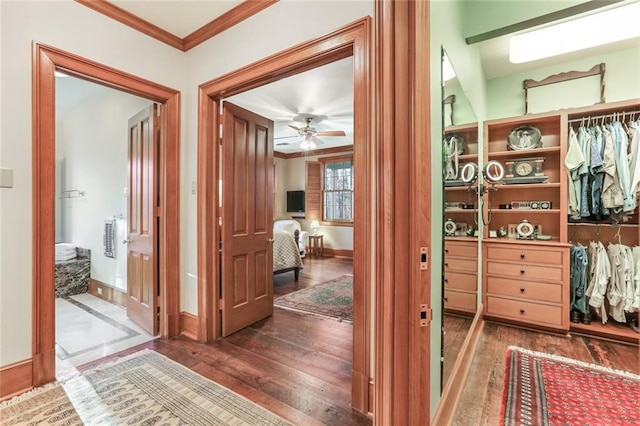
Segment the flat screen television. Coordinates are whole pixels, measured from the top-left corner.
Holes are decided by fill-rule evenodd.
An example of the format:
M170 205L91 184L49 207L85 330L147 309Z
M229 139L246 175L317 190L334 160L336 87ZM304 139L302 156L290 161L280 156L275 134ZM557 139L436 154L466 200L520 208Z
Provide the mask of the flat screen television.
M305 211L305 191L299 190L297 191L287 191L287 212L292 212L299 213Z

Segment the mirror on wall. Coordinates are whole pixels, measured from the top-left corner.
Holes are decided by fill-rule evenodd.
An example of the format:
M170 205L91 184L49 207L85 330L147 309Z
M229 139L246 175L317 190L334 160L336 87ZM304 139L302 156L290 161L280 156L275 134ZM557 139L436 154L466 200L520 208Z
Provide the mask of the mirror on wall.
M442 73L443 95L442 99L443 133L443 158L444 244L442 292L443 296L442 341L442 387L444 388L469 330L477 309L478 263L478 199L476 190L478 174L479 147L477 118L456 76L454 66L443 47L442 52Z

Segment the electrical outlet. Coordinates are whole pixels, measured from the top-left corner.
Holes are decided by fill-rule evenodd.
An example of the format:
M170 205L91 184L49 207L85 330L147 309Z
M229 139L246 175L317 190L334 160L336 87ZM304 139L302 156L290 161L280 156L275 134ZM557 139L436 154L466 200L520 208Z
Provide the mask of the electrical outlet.
M98 295L102 295L103 290L101 289L103 288L98 287L97 289L97 293Z

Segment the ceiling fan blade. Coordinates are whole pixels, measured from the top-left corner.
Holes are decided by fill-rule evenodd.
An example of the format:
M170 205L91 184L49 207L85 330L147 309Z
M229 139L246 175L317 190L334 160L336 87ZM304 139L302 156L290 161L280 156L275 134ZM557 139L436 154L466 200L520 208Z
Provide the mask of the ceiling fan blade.
M320 139L315 136L314 136L311 138L313 142L317 145L321 145L325 143L324 141Z
M298 132L300 132L300 129L298 127L290 125L288 125L289 127L297 131Z
M346 134L344 131L338 130L340 131L321 131L317 132L317 135L320 136L346 136Z

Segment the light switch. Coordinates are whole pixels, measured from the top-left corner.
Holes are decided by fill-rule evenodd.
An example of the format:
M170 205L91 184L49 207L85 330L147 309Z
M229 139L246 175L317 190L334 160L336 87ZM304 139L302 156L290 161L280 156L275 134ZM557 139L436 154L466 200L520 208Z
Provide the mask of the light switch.
M0 187L5 188L12 188L13 186L13 169L1 168L0 169Z

